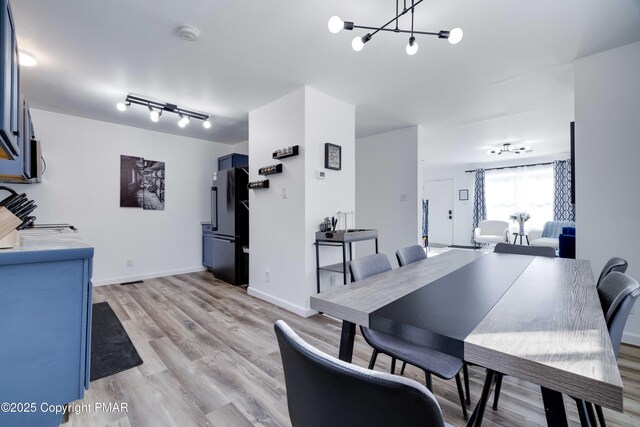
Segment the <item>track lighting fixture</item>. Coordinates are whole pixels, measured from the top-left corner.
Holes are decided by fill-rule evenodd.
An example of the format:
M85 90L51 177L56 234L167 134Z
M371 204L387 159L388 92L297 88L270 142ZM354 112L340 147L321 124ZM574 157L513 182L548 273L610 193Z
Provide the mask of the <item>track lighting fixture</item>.
M356 25L352 22L343 20L337 16L332 16L328 22L328 28L330 32L336 34L343 30L349 30L358 29L371 30L365 36L359 37L355 37L352 42L352 47L354 51L361 51L366 43L379 32L390 32L411 34L406 48L407 55L415 55L418 50L418 44L415 40L415 34L426 35L432 35L442 39L447 39L450 44L457 44L463 39L463 31L459 28L455 28L449 31L445 30L434 32L414 31L414 14L415 8L424 0L412 0L410 5L404 0L404 4L402 10L400 7L400 0L396 0L396 16L383 25L379 27L364 26ZM411 29L399 29L399 18L411 11ZM393 23L395 23L395 27L388 27Z
M210 130L211 126L210 116L206 114L193 110L180 107L174 104L155 101L147 98L135 95L128 94L124 102L119 102L116 106L118 110L124 112L132 104L144 106L148 109L150 118L152 122L158 122L164 111L177 114L179 117L178 126L182 128L186 127L192 118L204 121L203 122L203 127Z

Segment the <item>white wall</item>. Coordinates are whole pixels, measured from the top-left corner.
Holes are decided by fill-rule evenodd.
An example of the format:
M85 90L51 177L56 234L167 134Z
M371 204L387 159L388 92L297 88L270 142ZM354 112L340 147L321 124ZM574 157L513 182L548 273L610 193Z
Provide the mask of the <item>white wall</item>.
M640 68L640 43L635 43L578 60L575 64L576 163L576 189L577 257L591 260L597 278L605 262L612 256L621 256L629 262L628 274L640 280L640 251L638 247L640 240L640 195L637 187L640 182L640 80L637 73ZM640 345L640 318L637 304L625 330L624 341Z
M41 140L48 167L42 183L34 185L13 185L16 190L23 192L36 201L38 208L34 213L38 223L70 223L79 228L82 239L95 247L94 268L94 284L118 283L146 278L201 270L201 222L209 219L209 191L212 173L217 167L217 157L236 150L231 146L39 110L32 110L36 136ZM138 156L166 163L166 202L164 211L149 211L131 208L120 208L120 155ZM134 259L134 267L126 268L127 258Z
M394 265L398 265L394 253L400 248L421 243L421 233L418 207L421 201L418 167L418 127L414 126L356 140L356 220L358 228L376 228L379 233L379 251L386 254ZM358 256L374 253L373 245L363 243L358 246Z
M315 232L325 216L334 216L337 211L354 211L355 183L354 161L355 108L307 87L303 88L249 113L249 148L251 180L265 179L257 174L258 168L279 162L271 158L274 150L293 145L300 145L301 156L282 159L283 173L269 176L270 189L250 191L250 282L249 293L269 301L301 315L309 316L315 312L309 308L309 297L316 292ZM327 141L342 146L342 171L324 170L324 145ZM322 264L336 262L339 251L323 255ZM326 180L316 180L315 172L318 168L326 172ZM284 199L283 190L288 195Z

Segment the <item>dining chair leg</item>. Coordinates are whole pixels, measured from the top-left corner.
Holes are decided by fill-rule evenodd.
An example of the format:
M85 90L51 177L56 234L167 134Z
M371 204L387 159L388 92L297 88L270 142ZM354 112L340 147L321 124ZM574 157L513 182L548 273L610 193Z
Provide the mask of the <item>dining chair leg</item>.
M432 392L432 380L431 373L424 371L425 375L425 381L427 389Z
M403 362L400 373L400 375L403 375L406 367L406 365L408 363L404 362Z
M378 350L376 349L374 349L369 363L368 369L373 369L375 365L378 354Z
M498 404L503 378L503 374L497 373L496 376L496 382L494 395L493 410L497 410L498 408Z
M463 390L462 381L460 376L460 372L458 372L455 377L456 381L456 384L462 409L464 419L468 421L468 416L466 407L466 403L464 394Z
M395 374L396 362L396 358L394 357L392 357L391 366L391 371L390 369L391 374Z
M470 386L469 381L470 383L469 377L468 364L464 362L463 367L463 372L465 389L466 397L465 401L466 405L470 405L471 404L470 397Z
M584 401L584 400L579 399L575 399L577 406L580 423L582 427L591 427L591 424L588 415L587 411L587 407Z
M594 411L593 404L589 402L585 402L589 420L592 426L596 427L598 424L598 422Z
M598 418L599 423L601 427L606 427L606 423L603 412L602 407L599 405L595 405L595 407Z
M494 383L495 379L496 372L487 368L487 372L481 395L472 415L467 423L467 427L479 427L481 426L485 408Z

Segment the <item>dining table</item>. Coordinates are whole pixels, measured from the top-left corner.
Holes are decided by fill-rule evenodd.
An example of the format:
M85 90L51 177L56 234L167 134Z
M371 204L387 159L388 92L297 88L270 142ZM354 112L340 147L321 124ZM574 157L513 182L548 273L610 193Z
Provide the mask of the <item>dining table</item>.
M590 262L586 260L555 258L453 249L420 261L314 295L310 301L311 308L343 321L338 355L341 360L351 362L357 325L399 337L412 343L445 352L486 369L487 373L480 399L469 422L470 426L481 424L487 400L499 375L508 375L534 383L541 388L546 419L549 426L568 426L563 394L572 397L578 404L587 402L621 412L623 408L623 385L600 303Z

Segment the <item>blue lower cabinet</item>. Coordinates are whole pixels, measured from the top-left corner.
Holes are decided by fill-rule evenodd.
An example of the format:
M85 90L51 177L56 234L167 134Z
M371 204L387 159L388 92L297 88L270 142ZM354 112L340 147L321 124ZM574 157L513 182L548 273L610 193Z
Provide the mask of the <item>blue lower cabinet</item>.
M93 248L85 248L24 251L0 251L0 335L2 342L0 349L0 405L0 426L57 426L62 418L61 409L63 405L83 398L85 389L89 387L91 303L90 262L93 255Z

